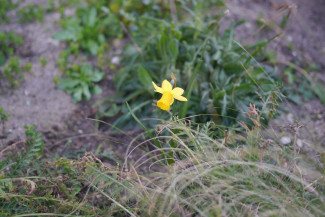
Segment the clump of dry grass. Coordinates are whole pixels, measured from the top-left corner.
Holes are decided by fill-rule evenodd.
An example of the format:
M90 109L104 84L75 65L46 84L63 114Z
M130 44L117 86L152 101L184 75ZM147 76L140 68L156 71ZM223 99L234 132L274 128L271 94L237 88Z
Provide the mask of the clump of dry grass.
M313 180L301 173L302 169L300 162L310 162L296 152L295 147L284 147L271 138L263 138L259 115L254 106L251 106L248 115L254 124L251 128L243 123L246 133L229 130L225 138L214 136L218 126L211 123L194 128L193 124L183 120L177 120L163 123L160 127L160 134L157 138L164 148L160 149L155 149L145 154L134 163L130 164L126 161L123 171L128 171L122 180L127 180L131 186L132 192L126 190L124 197L129 199L122 206L130 212L137 216L268 216L321 216L325 212L324 203L324 177L320 176ZM136 172L147 165L152 170L146 174ZM168 156L174 160L170 161L160 156ZM146 143L140 143L136 147L140 146ZM129 148L130 153L135 149ZM168 164L161 163L172 162Z

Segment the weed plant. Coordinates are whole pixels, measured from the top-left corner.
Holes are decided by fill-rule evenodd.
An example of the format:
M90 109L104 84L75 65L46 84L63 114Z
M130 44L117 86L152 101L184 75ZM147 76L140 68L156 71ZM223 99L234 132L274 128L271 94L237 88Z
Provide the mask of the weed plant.
M19 18L19 22L24 24L25 23L31 22L36 20L40 22L43 22L45 9L44 11L44 9L43 6L37 6L34 4L28 4L17 11L17 15L21 18Z
M16 48L23 43L23 41L22 37L23 36L17 35L12 31L7 33L3 32L0 29L0 67L4 65L9 57L13 55L14 55Z
M0 0L0 24L3 23L9 23L10 21L10 20L7 16L7 12L10 10L14 9L17 5L18 4L16 4L11 0Z
M52 38L59 40L63 40L68 42L74 46L78 50L75 52L79 53L79 49L89 54L94 55L98 55L98 50L102 44L106 42L106 38L110 35L115 36L122 33L122 27L120 27L118 19L113 16L107 16L103 17L99 12L97 8L93 7L89 9L87 6L79 5L76 12L76 16L67 18L61 20L61 25L64 30L55 34Z
M87 101L90 100L92 94L97 94L101 93L100 87L96 84L104 78L105 73L94 68L90 65L86 64L81 65L75 64L70 69L66 71L66 78L59 79L58 84L58 88L66 91L67 93L72 95L74 102L80 102L84 96Z
M6 125L5 125L11 115L10 114L5 112L3 108L4 107L0 107L0 122L1 132L2 130L0 137L0 138L4 138L6 137L6 133L5 131Z
M276 104L277 97L281 95L280 90L280 85L274 78L277 72L272 67L258 63L258 55L272 39L244 47L238 42L234 40L236 27L243 22L233 23L219 35L219 20L223 14L218 14L213 17L200 17L197 12L183 5L183 12L189 16L181 17L185 19L176 23L145 16L140 18L139 23L142 23L141 30L132 32L134 43L128 44L125 48L122 60L123 67L115 74L114 81L116 85L117 93L115 97L110 96L102 101L100 117L105 117L105 112L111 110L114 102L128 101L134 112L140 119L151 115L155 107L149 106L155 95L150 81L160 83L172 73L176 76L177 85L185 89L185 97L191 99L179 108L173 107L172 112L182 118L187 115L206 114L213 114L213 116L207 115L197 116L194 121L205 122L211 119L226 126L236 123L232 118L245 119L242 113L247 107L249 103L255 103L260 109L263 105L259 102L266 102ZM123 102L119 105L114 105L123 115L114 123L118 126L132 126L131 117L125 106ZM166 113L154 112L156 118L166 119L171 116ZM273 115L273 112L269 111L263 115L266 124ZM181 111L176 114L176 110Z
M30 72L32 65L31 63L28 63L23 66L20 65L19 58L16 56L14 56L10 58L6 65L2 68L0 68L0 78L4 78L4 82L1 82L1 86L6 86L9 82L10 87L12 88L16 88L20 85L21 81L24 77L23 71L24 72Z

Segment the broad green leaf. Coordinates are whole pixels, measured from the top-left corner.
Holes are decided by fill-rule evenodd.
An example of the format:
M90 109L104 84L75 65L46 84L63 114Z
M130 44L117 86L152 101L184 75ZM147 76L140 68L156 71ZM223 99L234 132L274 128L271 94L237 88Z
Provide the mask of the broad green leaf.
M95 24L97 16L97 12L96 8L92 7L94 8L91 8L88 19L88 25L91 27L93 27Z
M76 89L75 90L73 94L73 100L74 102L78 102L81 101L82 97L82 91L81 87Z
M177 39L176 38L172 39L172 37L169 41L168 46L169 44L169 52L171 56L173 61L175 61L178 55L179 50L178 46L179 48L179 43Z
M6 62L6 57L2 51L0 51L0 66L3 66Z
M75 79L66 78L64 79L60 79L60 82L58 86L56 86L60 89L63 89L72 88L79 84L80 82L79 80Z
M101 81L104 77L105 73L98 70L97 70L93 72L91 79L93 82L97 82Z
M58 40L76 40L76 32L71 29L66 29L68 30L64 30L53 35L52 38Z
M97 42L96 42L93 40L89 40L87 44L87 46L89 50L92 55L97 55L98 50L99 46L98 46Z
M140 81L147 90L152 84L152 79L148 71L143 66L139 66L138 69L138 76Z
M120 112L121 108L122 107L115 105L117 104L112 104L108 111L102 114L106 117L113 117L115 116Z
M84 95L85 96L87 101L89 101L91 97L91 92L90 94L89 86L87 84L83 84L82 87L82 91Z
M102 89L97 85L95 85L93 89L93 94L96 94L94 95L102 93Z
M323 84L319 83L317 83L316 87L315 85L314 91L319 98L324 105L325 103L325 88Z

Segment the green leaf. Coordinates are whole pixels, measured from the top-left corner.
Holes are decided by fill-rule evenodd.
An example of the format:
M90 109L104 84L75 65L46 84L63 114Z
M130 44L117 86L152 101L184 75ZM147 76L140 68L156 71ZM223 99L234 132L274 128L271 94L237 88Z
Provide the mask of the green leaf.
M121 109L121 107L116 105L117 104L112 104L109 110L108 111L103 113L103 116L108 117L113 117L117 115L120 111Z
M64 78L66 79L60 79L60 82L58 86L56 86L60 89L74 88L76 86L80 83L80 81L76 79Z
M140 81L146 89L150 89L148 88L152 85L151 82L152 84L152 79L148 71L143 66L139 66L138 69L138 76L140 80Z
M92 79L93 82L97 82L101 81L104 77L105 73L98 70L97 70L93 73L91 81Z
M82 97L82 89L80 88L76 88L73 94L73 100L74 102L78 102L81 101Z
M179 43L177 39L174 38L173 40L172 37L169 41L169 51L171 56L174 62L178 56L179 49L178 46L179 48Z
M89 50L92 55L97 55L98 50L99 46L98 46L97 42L96 42L93 40L89 40L87 44L87 46Z
M95 24L97 16L97 12L96 8L92 7L94 8L91 8L88 19L88 25L91 27L93 27Z
M97 85L95 85L93 89L93 94L98 94L102 93L102 89Z
M0 51L0 66L3 66L6 62L6 57L2 51Z
M319 83L318 82L314 89L315 94L318 96L322 103L323 104L325 104L325 89L323 84Z
M64 30L53 35L52 38L56 40L76 40L76 32L71 29L67 29L69 30Z
M83 84L85 85L82 85L82 91L85 96L87 101L89 101L91 97L91 94L89 88L87 84Z

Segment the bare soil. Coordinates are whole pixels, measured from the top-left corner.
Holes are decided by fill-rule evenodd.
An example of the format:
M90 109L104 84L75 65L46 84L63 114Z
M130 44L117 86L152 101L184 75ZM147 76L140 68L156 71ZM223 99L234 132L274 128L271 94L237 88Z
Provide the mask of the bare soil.
M53 128L58 130L64 128L66 121L72 113L78 106L72 102L71 97L62 91L55 88L55 84L53 80L55 76L61 76L55 61L59 56L60 52L64 49L64 45L52 39L52 35L61 29L54 23L59 21L60 17L59 13L47 13L44 18L44 23L35 22L23 24L19 23L14 11L9 14L12 23L0 26L3 31L13 31L17 34L23 36L24 41L22 46L18 48L17 54L22 65L26 63L32 63L32 68L31 73L25 73L25 77L22 83L17 89L9 90L1 95L0 100L0 105L7 112L11 114L11 116L6 124L6 131L9 133L6 139L2 140L2 145L16 141L24 138L24 125L35 125L37 130L43 131L47 131ZM47 65L43 68L39 60L40 56L47 59ZM32 3L30 0L23 3Z

